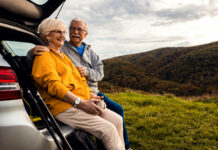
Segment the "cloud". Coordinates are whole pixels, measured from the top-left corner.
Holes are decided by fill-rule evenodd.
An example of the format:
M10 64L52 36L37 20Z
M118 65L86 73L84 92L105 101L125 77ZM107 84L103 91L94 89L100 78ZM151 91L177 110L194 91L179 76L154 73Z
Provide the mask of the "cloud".
M197 10L202 10L202 8L198 6L192 5L187 5L189 6L184 6L179 8L173 9L175 8L171 9L166 9L155 12L154 13L158 16L156 17L162 18L166 21L172 23L179 22L177 21L181 22L185 21L196 20L206 15L204 11L202 12L203 11L199 11ZM193 11L194 10L196 11Z
M208 42L216 40L218 22L216 18L218 10L218 4L216 0L157 0L159 1L151 0L83 0L79 1L75 0L67 0L59 17L68 25L72 18L77 17L84 19L87 23L89 28L89 33L85 41L91 44L96 51L104 58L115 56L128 53L139 52L167 46L189 46L193 44L198 44L204 42Z
M214 13L214 10L218 10L215 0L209 0L206 4L204 0L188 0L184 0L185 2L176 1L170 0L161 0L157 1L143 0L100 0L78 1L72 0L66 2L63 12L61 16L62 17L67 19L73 16L81 17L88 22L97 24L95 25L107 24L108 22L115 21L118 19L130 19L137 18L137 16L141 16L141 19L145 19L148 16L154 16L158 19L169 21L171 22L176 21L187 21L200 18L209 14L213 16L218 13Z

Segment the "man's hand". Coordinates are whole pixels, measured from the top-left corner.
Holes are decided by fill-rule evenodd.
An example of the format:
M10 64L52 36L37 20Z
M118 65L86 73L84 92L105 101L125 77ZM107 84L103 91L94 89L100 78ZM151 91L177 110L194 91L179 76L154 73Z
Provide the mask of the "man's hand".
M95 93L91 92L90 93L90 97L94 99L102 99L100 100L104 99L104 96L97 96Z
M79 72L81 76L82 77L86 77L87 71L86 73L86 68L81 66L76 66L76 67Z
M90 96L91 98L103 100L104 98L104 96L97 96L95 93L91 92L90 91ZM99 105L98 106L104 109L107 107L105 102L103 101L101 101L95 104ZM103 102L103 104L101 104L99 103Z
M35 47L31 49L31 55L34 56L41 56L42 54L42 52L46 52L50 50L47 48L48 47L38 45L36 46Z
M102 109L98 106L95 104L101 101L100 99L94 99L92 98L88 100L81 100L79 106L78 104L78 108L90 114L96 115L100 115L99 116L103 113L103 109Z

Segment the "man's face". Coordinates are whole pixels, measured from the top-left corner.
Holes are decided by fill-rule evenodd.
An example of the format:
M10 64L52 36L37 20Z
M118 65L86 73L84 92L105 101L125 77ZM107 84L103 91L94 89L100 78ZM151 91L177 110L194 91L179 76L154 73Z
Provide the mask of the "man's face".
M87 35L87 31L85 31L85 24L83 22L79 21L76 21L72 22L72 23L70 27L70 41L72 45L80 47L78 46L81 46L81 44L83 40L86 36Z

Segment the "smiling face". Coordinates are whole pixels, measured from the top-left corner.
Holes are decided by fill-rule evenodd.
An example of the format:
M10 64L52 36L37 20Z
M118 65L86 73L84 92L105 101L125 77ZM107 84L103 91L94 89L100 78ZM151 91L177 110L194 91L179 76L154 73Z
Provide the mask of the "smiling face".
M64 44L64 43L66 36L66 28L64 27L60 27L55 30L49 31L51 32L47 35L46 39L48 40L48 46L53 48L56 49L60 49Z
M43 20L39 26L39 33L40 37L48 47L58 51L60 51L60 48L63 46L66 35L66 27L64 23L60 20L52 18L48 18L44 20Z
M83 40L87 35L87 32L85 28L86 26L84 22L82 21L74 21L71 23L70 30L70 41L72 45L80 47Z

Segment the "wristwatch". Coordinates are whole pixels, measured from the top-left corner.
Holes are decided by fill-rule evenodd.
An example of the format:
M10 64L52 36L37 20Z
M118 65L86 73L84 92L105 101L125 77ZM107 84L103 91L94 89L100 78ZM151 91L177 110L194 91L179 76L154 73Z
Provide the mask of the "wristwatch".
M78 97L77 97L74 102L74 107L77 108L77 107L80 103L80 100L82 100Z

